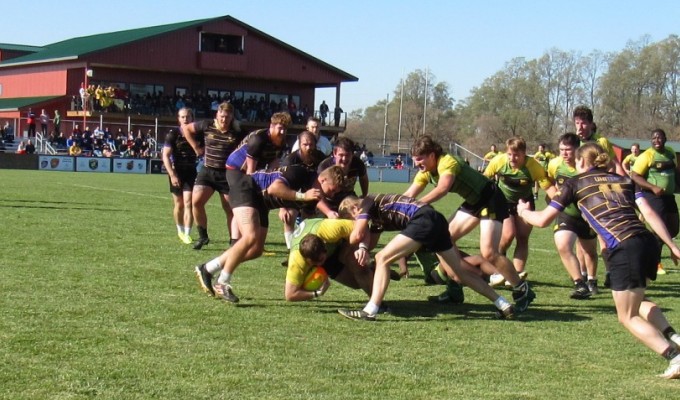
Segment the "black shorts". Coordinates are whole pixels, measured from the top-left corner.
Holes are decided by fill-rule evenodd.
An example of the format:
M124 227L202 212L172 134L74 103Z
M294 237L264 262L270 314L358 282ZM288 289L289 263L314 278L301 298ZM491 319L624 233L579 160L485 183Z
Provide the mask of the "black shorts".
M460 206L458 210L475 217L481 219L495 220L501 222L509 216L508 211L508 207L506 199L502 192L495 183L489 182L480 195L480 200L476 204L472 204L465 202Z
M430 206L425 206L416 212L406 226L400 233L409 238L422 244L425 249L434 252L441 252L451 249L453 246L448 228L448 224L445 217Z
M226 170L226 176L230 190L229 195L229 202L232 208L245 207L251 207L257 209L259 214L261 227L268 228L269 222L269 210L265 203L262 191L255 182L252 177L239 170Z
M175 172L178 176L179 184L178 186L173 186L171 182L170 177L168 175L169 182L170 192L177 196L181 196L183 191L192 191L197 175L196 168L189 168L187 169L176 169Z
M229 185L226 178L226 169L220 169L209 167L202 165L195 179L195 185L209 187L218 192L224 195L229 195Z
M563 231L567 231L575 233L579 239L594 239L598 236L583 218L579 217L574 217L564 213L565 212L560 212L556 218L554 228L553 227L554 232Z
M330 278L335 279L343 269L344 265L341 260L341 255L345 252L350 251L345 248L349 245L344 239L336 244L335 250L333 254L329 255L324 262L323 266Z
M518 203L512 203L508 201L507 204L507 209L509 214L514 216L518 215L517 212L517 207ZM524 201L529 203L529 210L535 210L535 201L532 193L532 195L526 198L522 199Z
M645 288L647 279L655 280L657 273L657 267L660 260L661 247L658 241L651 232L647 232L633 236L625 240L613 249L603 249L602 255L610 275L611 290L620 291L638 288Z
M677 221L679 212L677 204L674 195L655 196L653 193L644 191L643 196L648 202L651 208L661 217L670 233L671 237L677 236L678 232L676 228L678 225ZM676 224L669 224L671 219L675 220ZM670 230L675 230L674 232Z

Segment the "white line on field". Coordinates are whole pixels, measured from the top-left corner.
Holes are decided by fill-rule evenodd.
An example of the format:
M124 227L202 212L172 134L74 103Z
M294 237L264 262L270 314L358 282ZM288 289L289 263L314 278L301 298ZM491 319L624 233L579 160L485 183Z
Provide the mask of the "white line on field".
M171 198L168 196L161 196L143 193L127 191L115 189L100 187L78 184L73 184L73 186L84 188L97 190L108 191L132 195L144 197L148 197L165 200Z

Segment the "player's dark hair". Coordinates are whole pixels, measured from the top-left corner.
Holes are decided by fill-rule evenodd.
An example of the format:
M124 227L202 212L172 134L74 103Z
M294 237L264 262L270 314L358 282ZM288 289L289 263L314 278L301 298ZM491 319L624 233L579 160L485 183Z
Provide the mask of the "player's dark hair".
M575 133L571 132L567 132L559 137L558 142L558 144L562 144L567 146L571 146L576 149L580 146L580 138Z
M579 118L580 119L588 122L591 123L593 122L593 114L591 109L583 105L582 105L575 108L573 114L573 119ZM592 130L595 131L595 129Z
M305 235L300 243L299 248L300 253L304 258L309 259L314 261L319 259L321 255L327 252L326 247L324 242L321 238L314 234L309 234Z
M423 156L434 152L436 158L439 158L444 152L440 144L433 140L431 136L427 135L424 135L417 138L414 142L411 148L411 156Z

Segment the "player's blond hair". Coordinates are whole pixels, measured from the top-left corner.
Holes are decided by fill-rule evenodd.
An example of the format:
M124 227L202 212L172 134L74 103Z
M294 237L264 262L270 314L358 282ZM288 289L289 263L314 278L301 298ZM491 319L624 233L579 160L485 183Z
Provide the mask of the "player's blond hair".
M352 219L352 208L361 206L361 199L355 196L351 195L344 198L340 204L338 208L338 213L341 218Z

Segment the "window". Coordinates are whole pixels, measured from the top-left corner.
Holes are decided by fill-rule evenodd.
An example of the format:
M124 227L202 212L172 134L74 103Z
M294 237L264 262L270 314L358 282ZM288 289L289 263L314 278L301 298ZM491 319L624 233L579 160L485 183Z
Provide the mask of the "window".
M130 84L130 94L133 95L145 96L147 94L153 95L156 94L164 93L164 85L144 84Z
M228 35L208 33L201 33L201 45L200 52L213 52L231 54L243 54L243 48L244 44L243 37L234 35Z
M180 96L185 96L187 92L187 88L185 87L175 87L175 95Z

